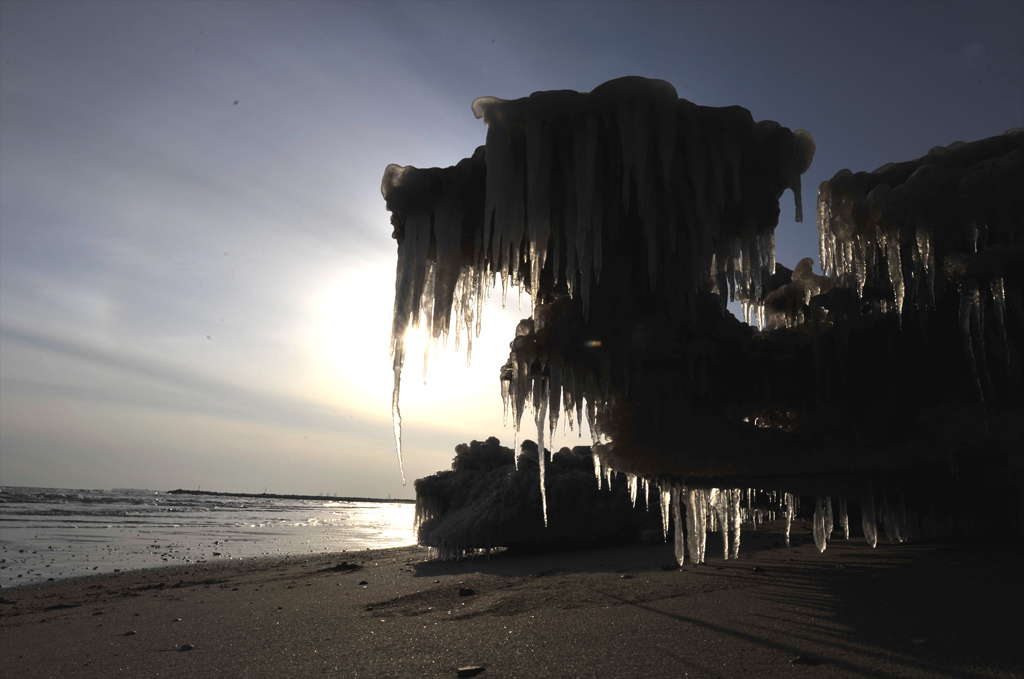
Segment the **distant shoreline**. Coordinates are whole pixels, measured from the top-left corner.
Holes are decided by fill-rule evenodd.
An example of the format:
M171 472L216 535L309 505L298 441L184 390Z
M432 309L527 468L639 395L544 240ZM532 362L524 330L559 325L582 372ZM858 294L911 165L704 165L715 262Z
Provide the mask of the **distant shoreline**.
M304 495L257 493L225 492L177 489L166 492L173 495L183 494L192 495L275 499L298 500L324 500L346 502L400 503L405 504L414 504L416 500L408 499L390 499L359 497L340 497L321 495Z

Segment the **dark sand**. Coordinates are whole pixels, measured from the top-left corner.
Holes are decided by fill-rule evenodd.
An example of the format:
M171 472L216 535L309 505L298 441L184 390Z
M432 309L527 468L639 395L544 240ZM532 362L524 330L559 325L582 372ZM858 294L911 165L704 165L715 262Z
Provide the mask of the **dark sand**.
M1024 569L1020 544L997 549L983 543L930 542L868 548L861 540L835 540L822 555L810 544L807 523L795 522L794 534L803 544L783 549L777 526L744 534L741 558L722 562L717 534L708 534L708 564L666 569L673 563L671 545L639 546L523 556L505 554L457 563L427 562L425 549L408 548L146 570L0 591L0 677L455 677L459 666L484 666L483 677L1024 677ZM362 566L357 571L334 570L342 560ZM460 597L460 588L470 588L476 593Z

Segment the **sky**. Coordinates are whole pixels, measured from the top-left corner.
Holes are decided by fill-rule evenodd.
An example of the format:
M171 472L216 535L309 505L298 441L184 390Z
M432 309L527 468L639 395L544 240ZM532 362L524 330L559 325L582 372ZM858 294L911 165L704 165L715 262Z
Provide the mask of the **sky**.
M452 166L485 142L486 128L470 111L476 97L518 98L548 88L587 91L612 78L636 74L671 82L681 97L706 106L744 105L756 118L811 131L818 145L814 163L803 179L806 223L796 224L791 193L783 196L776 238L778 261L788 265L818 252L814 207L817 185L844 167L857 171L923 155L933 146L984 138L1024 124L1024 2L410 2L60 2L0 0L0 484L74 488L197 488L226 491L414 498L413 480L449 467L456 444L495 435L511 447L514 433L503 426L499 376L517 320L529 314L512 293L504 310L497 293L484 314L471 365L451 345L432 360L424 387L415 360L407 361L402 393L406 487L401 482L391 426L390 334L396 251L379 185L386 165ZM570 432L555 447L581 441Z

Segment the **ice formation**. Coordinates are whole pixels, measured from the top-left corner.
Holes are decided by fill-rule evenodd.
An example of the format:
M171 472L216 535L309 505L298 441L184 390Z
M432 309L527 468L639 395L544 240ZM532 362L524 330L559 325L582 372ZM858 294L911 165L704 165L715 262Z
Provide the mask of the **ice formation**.
M518 465L513 465L514 454L493 438L457 446L451 469L416 481L417 499L415 520L420 544L431 548L435 557L452 560L500 547L591 544L598 542L633 540L640 536L649 543L659 534L667 541L671 530L677 564L701 565L711 558L738 559L742 527L786 517L787 526L797 512L797 501L793 494L747 488L695 488L664 479L647 487L658 496L657 507L637 501L641 486L630 475L614 473L607 479L602 475L603 488L585 480L589 477L590 447L558 450L549 460L549 492L556 507L564 508L554 513L549 524L543 524L538 512L539 451L533 441L525 441ZM815 541L822 552L832 530L829 518L833 501L844 511L846 501L817 498L812 524ZM865 533L874 547L868 528L875 518L864 510ZM718 532L720 547L708 547L708 534Z
M832 502L830 497L817 498L813 520L813 529L812 529L814 540L819 552L824 552L826 548L827 543L831 538L833 525Z
M662 530L660 513L633 501L625 475L616 475L609 487L598 489L592 475L589 447L564 448L547 455L546 475L551 513L549 522L545 527L539 509L539 451L534 441L524 441L519 456L494 437L457 446L451 469L416 480L416 527L420 544L431 548L438 558L453 559L498 547L537 548L552 544L601 544L631 541L646 532L651 540L661 537Z
M979 473L971 477L978 488L1019 489L1021 374L1024 187L1024 132L1018 129L981 141L937 147L921 158L865 172L841 171L818 188L819 276L808 257L791 270L775 263L774 234L782 192L792 189L800 219L800 177L811 164L815 146L810 134L755 119L742 107L706 108L681 99L669 83L632 77L610 81L587 93L554 90L511 101L486 96L473 102L473 113L486 124L486 144L453 168L387 167L382 187L398 244L393 336L395 437L401 459L400 385L406 332L420 326L442 345L452 330L466 341L467 357L480 328L482 304L499 281L504 301L510 285L529 295L531 315L520 323L499 376L504 407L518 438L524 413L531 411L538 445L539 510L548 524L545 440L551 440L559 421L572 428L586 418L594 438L590 456L598 488L623 474L634 505L640 489L656 489L663 534L674 524L678 559L703 562L707 525L736 533L723 539L723 555L736 555L741 514L756 525L769 511L792 521L800 495L817 497L814 541L823 550L832 534L836 502L840 531L849 536L846 496L856 501L866 541L877 544L878 519L891 542L910 539L926 519L933 528L951 521L935 517L932 497L955 492L965 465L1010 470L998 483ZM758 487L772 489L774 509L757 508ZM1002 501L1019 527L1021 508L1010 492ZM730 298L741 302L745 324L724 308Z

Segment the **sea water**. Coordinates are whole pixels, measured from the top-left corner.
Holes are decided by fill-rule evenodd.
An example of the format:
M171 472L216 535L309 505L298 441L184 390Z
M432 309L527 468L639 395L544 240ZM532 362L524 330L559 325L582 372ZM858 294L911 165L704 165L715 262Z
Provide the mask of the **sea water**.
M413 526L414 508L412 503L302 499L185 494L140 490L82 490L0 487L0 586L6 588L78 576L151 567L273 556L349 551L410 545L416 542Z

